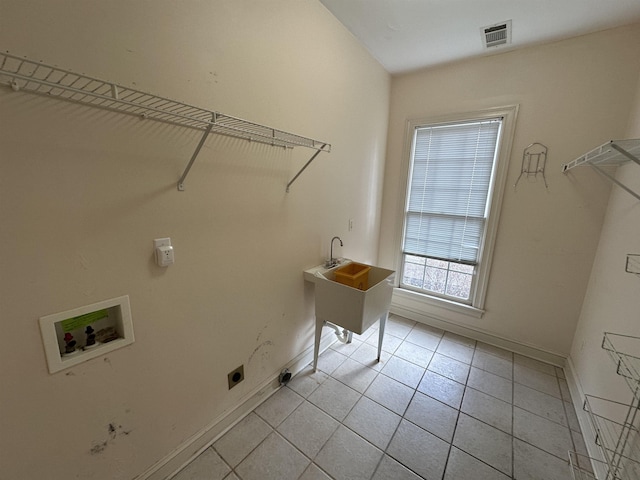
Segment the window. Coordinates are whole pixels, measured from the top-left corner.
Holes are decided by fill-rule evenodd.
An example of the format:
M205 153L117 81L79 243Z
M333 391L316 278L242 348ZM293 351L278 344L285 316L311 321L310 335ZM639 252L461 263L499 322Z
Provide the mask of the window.
M437 122L410 122L410 153L400 265L400 288L482 309L490 260L506 171L507 157L505 145L510 143L515 117L516 106L504 110ZM510 137L505 141L506 132Z

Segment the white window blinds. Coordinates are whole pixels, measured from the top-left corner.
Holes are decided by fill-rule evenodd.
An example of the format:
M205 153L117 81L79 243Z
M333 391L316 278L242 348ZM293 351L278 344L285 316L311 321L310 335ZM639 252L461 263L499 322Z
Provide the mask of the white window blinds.
M488 120L421 127L415 129L414 143L403 249L404 253L473 265L477 263L485 226L488 194L492 179L492 173L502 118Z

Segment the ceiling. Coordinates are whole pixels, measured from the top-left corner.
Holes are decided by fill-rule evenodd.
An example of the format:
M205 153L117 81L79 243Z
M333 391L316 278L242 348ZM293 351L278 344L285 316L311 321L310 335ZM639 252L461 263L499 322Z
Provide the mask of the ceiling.
M571 37L640 21L640 0L319 0L365 47L390 73L395 74L476 56L480 56ZM501 22L512 20L512 43L487 49L483 45L481 28Z

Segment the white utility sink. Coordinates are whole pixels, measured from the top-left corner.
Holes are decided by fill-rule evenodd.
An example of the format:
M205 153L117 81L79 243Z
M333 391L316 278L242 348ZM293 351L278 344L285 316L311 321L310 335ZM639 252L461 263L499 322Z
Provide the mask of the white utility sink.
M315 284L315 306L316 324L314 358L314 371L316 367L322 329L326 321L360 335L379 319L380 321L378 351L378 361L380 358L383 336L392 296L394 271L375 266L367 265L370 269L368 273L368 287L365 291L335 281L335 270L348 265L351 261L346 261L330 269L320 266L304 271L304 279Z

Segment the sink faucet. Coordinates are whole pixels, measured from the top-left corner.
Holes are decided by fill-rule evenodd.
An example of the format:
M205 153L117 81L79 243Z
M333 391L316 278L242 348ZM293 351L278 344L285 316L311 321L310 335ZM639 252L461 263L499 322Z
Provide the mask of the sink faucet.
M330 259L327 261L325 266L328 268L331 268L337 265L337 260L333 258L333 243L336 239L340 241L340 246L343 246L343 242L338 236L334 236L331 241L330 254Z

